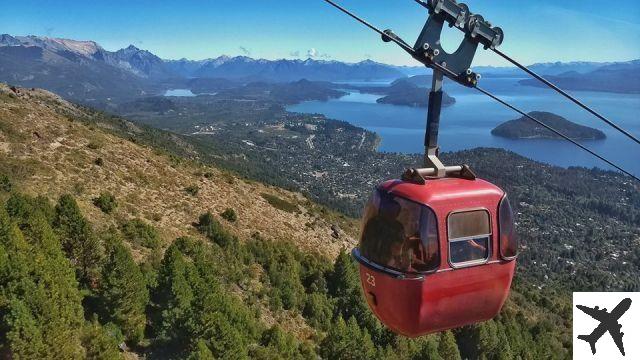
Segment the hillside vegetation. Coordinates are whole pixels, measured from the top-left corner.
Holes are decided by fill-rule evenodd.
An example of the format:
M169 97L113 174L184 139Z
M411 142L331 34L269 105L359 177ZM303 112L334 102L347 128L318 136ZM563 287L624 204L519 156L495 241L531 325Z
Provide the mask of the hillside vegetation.
M354 223L310 202L298 194L241 179L228 172L169 155L163 149L142 146L111 133L117 127L123 126L133 135L146 131L131 122L118 122L107 116L77 107L43 90L20 90L17 94L0 84L0 171L10 176L19 184L18 189L34 195L45 194L52 200L65 193L75 194L80 206L90 219L111 225L133 218L140 218L156 226L165 241L189 234L190 225L199 214L208 211L218 214L231 207L238 213L238 221L229 224L230 231L244 239L256 232L269 239L280 238L298 241L301 247L336 255L342 247L354 244ZM107 215L93 204L104 193L115 194L118 207ZM261 194L268 194L292 203L296 211L283 211L271 205ZM189 144L172 137L172 145L187 155L196 153ZM331 241L332 225L349 230L339 241Z

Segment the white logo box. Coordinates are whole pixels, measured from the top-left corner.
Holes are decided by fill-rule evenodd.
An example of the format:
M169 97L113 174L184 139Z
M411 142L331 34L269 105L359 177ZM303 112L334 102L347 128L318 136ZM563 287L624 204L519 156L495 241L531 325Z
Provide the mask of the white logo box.
M608 360L623 359L640 359L640 292L573 292L573 359L604 359ZM612 333L622 332L622 343L625 355L623 356L612 338ZM606 331L596 341L596 336L603 332L595 330L601 325L600 331L612 329L612 332ZM592 354L590 342L594 344L596 353ZM589 315L585 311L603 320L602 322ZM586 307L584 312L577 305ZM616 322L615 318L622 312Z

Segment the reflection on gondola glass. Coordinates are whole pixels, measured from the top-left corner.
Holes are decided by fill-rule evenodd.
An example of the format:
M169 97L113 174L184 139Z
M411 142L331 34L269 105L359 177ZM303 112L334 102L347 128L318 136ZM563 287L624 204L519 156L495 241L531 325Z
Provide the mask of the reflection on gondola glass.
M489 248L491 233L490 226L489 213L485 210L476 210L454 213L449 216L448 223L449 243L450 259L453 264L470 264L486 260L489 256Z
M395 270L406 272L424 272L435 270L439 264L438 238L435 214L427 207L390 194L379 189L372 196L366 208L363 223L363 229L361 241L361 251L363 257L378 265Z

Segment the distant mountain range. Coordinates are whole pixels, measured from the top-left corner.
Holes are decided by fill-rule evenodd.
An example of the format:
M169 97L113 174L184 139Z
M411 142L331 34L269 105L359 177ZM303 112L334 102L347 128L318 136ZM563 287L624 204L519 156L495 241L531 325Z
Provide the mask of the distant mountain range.
M574 72L582 74L588 73L604 66L612 66L628 64L630 62L593 62L576 61L572 62L561 62L535 63L526 67L537 73L548 76L558 75L569 72ZM474 66L473 70L485 77L526 77L527 75L521 70L515 67ZM423 66L415 67L411 66L400 66L396 68L408 76L423 75L431 75L431 70Z
M623 62L573 62L537 63L527 67L533 71L543 76L561 88L567 90L596 91L620 93L640 93L640 60L634 60ZM540 87L546 86L537 80L528 78L526 73L517 68L509 67L496 67L487 66L472 68L486 78L527 78L518 82L522 85ZM398 67L409 76L409 81L421 87L430 86L431 78L431 70L419 68Z
M180 80L186 81L193 78L215 78L232 79L246 82L255 81L288 82L300 80L344 81L355 80L394 79L405 76L402 72L391 66L367 60L354 64L335 61L308 60L274 60L254 59L242 56L234 57L223 56L213 59L195 61L186 59L176 60L164 60L150 52L131 45L115 52L107 51L95 42L33 36L13 36L4 33L0 38L0 81L27 87L43 87L69 98L80 100L96 98L114 98L138 96L158 92L161 83L184 85Z
M241 79L282 82L296 81L302 79L314 81L338 81L359 80L396 79L405 75L391 66L368 60L352 64L336 61L326 61L309 59L305 60L289 60L285 59L275 60L255 59L243 56L233 57L222 56L215 59L200 61L179 60L164 62L181 75L187 77Z
M587 73L581 73L574 71L567 72L554 76L548 76L547 79L564 89L570 90L593 91L602 91L620 93L640 93L640 59L623 63L613 63L609 65L603 66ZM541 87L545 85L533 79L520 80L521 85Z
M144 77L129 64L119 59L123 54L107 52L93 41L80 41L32 37L14 37L7 35L0 35L0 81L27 87L42 87L55 92L67 98L86 101L114 97L131 97L144 95L151 89Z
M256 81L275 82L292 82L304 79L312 81L344 81L391 80L419 74L429 74L429 70L424 67L394 66L367 60L356 63L349 63L309 59L305 60L275 60L255 59L243 56L230 57L226 56L203 60L165 60L146 50L140 49L132 45L117 51L108 51L95 42L35 36L12 36L4 33L0 38L0 81L20 86L46 88L67 98L82 102L94 102L115 101L153 94L160 94L167 89L196 87L201 91L215 91L230 87L229 81L242 84ZM606 83L611 91L634 92L640 81L628 85L627 69L628 63L600 63L575 62L565 63L534 64L531 68L545 75L558 76L560 84L566 84L569 89L595 89L598 84ZM507 77L520 76L521 72L513 68L478 67L477 71L488 77ZM592 74L596 70L598 76L580 77L581 74ZM419 77L413 80L420 81L420 85L429 78ZM522 82L526 85L536 85L528 82Z

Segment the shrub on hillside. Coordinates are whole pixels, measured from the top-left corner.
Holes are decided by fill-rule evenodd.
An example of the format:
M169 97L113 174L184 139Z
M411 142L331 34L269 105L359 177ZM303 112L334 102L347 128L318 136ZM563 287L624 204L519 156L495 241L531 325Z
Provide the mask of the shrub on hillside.
M261 196L272 206L277 209L285 211L291 213L298 212L299 210L297 205L280 198L277 196L265 193L262 193Z
M230 208L227 208L225 211L220 214L221 217L228 221L233 222L237 221L237 215L234 209Z
M203 213L199 218L199 222L196 226L200 232L204 235L209 239L217 244L222 247L228 246L232 243L237 241L233 236L224 230L222 226L214 217L211 212Z
M186 187L185 186L184 190L186 193L192 196L197 196L200 190L198 185L190 185Z
M122 232L126 240L130 241L132 244L145 247L152 249L157 249L160 245L160 238L156 229L152 226L139 219L133 219L124 223L121 227Z
M3 174L0 174L0 191L9 192L11 192L13 186L8 176Z
M93 150L95 150L100 149L103 145L102 141L96 140L92 140L94 141L90 141L87 145L87 147Z
M115 196L106 192L102 192L99 197L93 199L93 204L96 206L102 211L107 214L110 214L118 205Z

